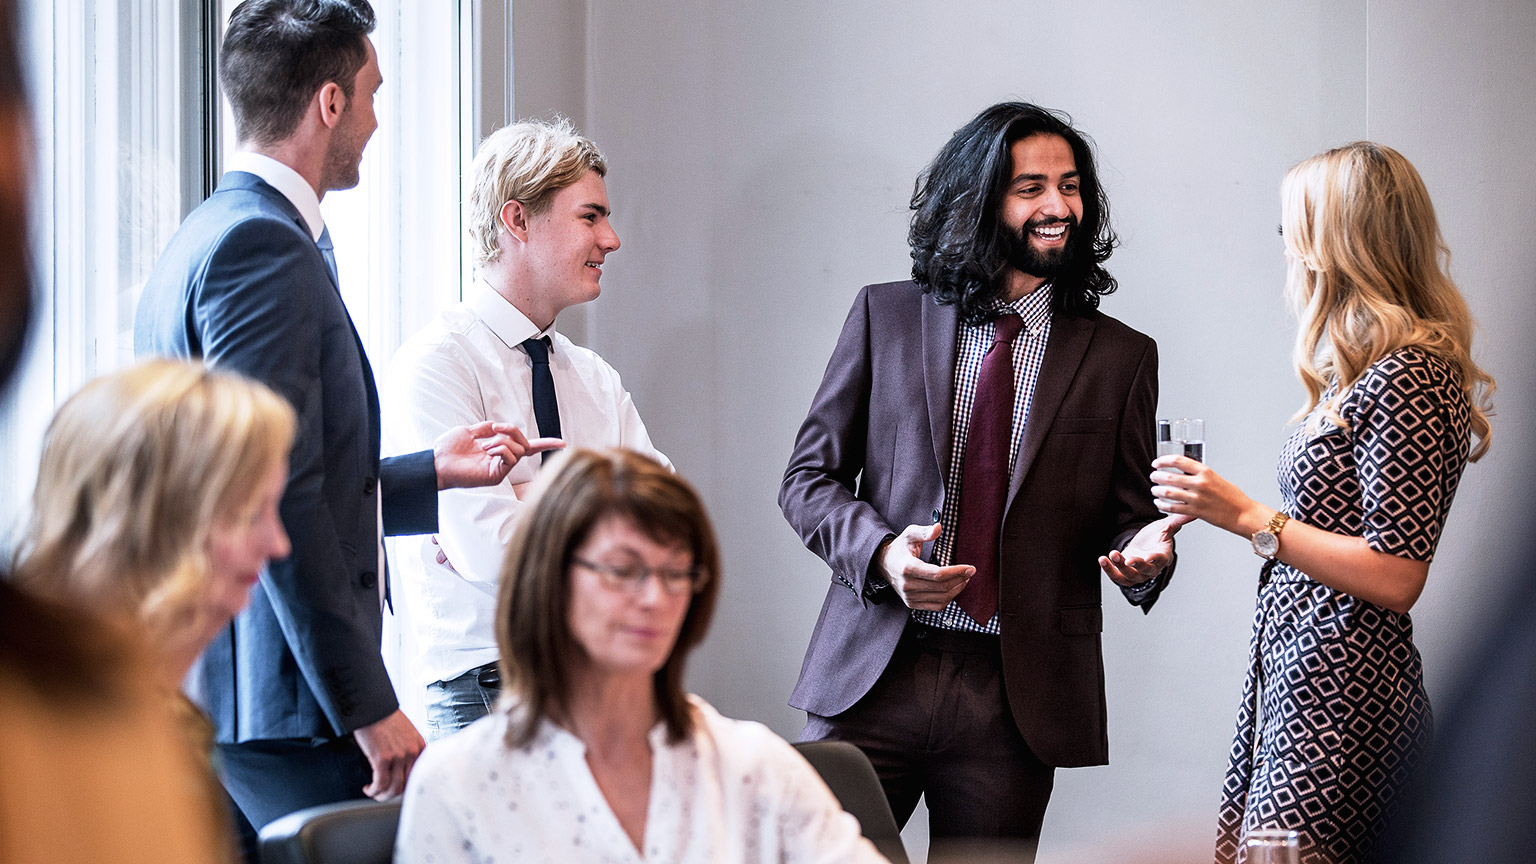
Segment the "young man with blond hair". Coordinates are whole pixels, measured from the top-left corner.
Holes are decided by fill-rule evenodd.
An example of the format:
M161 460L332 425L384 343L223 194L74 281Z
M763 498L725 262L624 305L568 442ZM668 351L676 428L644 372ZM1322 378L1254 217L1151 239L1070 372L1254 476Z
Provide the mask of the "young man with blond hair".
M478 269L462 300L401 346L390 367L384 395L386 450L408 453L452 426L491 416L575 447L628 447L671 465L655 448L617 372L597 355L552 329L561 310L598 298L604 260L621 245L609 221L605 160L594 145L565 121L515 123L490 134L480 147L473 166L468 228ZM521 495L539 467L539 459L526 459L495 487L445 492L439 502L439 532L434 538L406 538L398 571L417 651L408 671L412 681L425 690L428 739L444 736L487 714L500 691L494 630L496 587L505 547L523 507Z

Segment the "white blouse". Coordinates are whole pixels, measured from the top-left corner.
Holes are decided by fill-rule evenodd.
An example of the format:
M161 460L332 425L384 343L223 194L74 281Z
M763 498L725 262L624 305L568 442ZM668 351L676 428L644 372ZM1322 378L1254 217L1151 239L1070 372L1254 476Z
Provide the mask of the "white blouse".
M621 864L759 862L886 862L861 832L856 818L843 811L819 775L792 747L761 724L725 718L697 696L689 696L695 711L694 732L685 742L668 744L664 722L649 733L654 765L642 853L636 849L601 792L585 760L585 745L568 731L545 719L528 745L514 749L506 747L507 713L495 712L458 733L429 745L414 767L404 797L395 861L410 864L575 861Z

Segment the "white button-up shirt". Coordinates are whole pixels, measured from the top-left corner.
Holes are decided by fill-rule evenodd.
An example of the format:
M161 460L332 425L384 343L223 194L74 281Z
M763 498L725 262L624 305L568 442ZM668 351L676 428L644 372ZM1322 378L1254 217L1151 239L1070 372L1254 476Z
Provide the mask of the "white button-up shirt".
M672 467L666 457L655 449L619 374L600 357L551 329L541 332L526 316L479 277L468 288L464 299L402 345L390 364L382 399L385 453L400 454L431 448L437 436L453 427L491 420L517 425L530 440L538 435L531 394L532 365L521 343L532 336L549 336L552 341L549 362L558 404L563 438L569 446L631 448ZM487 488L446 490L439 493L439 541L452 566L440 565L430 536L397 538L392 562L401 599L398 604L420 652L410 665L410 676L423 687L497 660L493 623L498 579L506 547L522 508L521 497L542 462L539 454L522 458L502 484Z
M818 774L790 745L759 723L726 719L697 697L691 697L695 719L693 735L678 744L667 743L664 722L651 730L652 776L642 852L626 834L590 771L583 742L555 723L543 720L529 745L514 749L505 744L509 715L498 710L456 734L432 743L415 765L404 798L395 859L398 864L464 864L496 861L703 864L790 864L801 863L875 864L886 861L861 834L857 820L843 810Z

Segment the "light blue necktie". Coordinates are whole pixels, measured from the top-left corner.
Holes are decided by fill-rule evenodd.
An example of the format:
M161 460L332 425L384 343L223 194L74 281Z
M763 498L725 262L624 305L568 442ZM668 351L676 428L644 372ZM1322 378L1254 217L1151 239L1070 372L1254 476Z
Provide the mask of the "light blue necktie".
M334 249L327 225L323 230L317 241L317 245L328 268L335 284L339 287L339 278L336 260L334 254Z

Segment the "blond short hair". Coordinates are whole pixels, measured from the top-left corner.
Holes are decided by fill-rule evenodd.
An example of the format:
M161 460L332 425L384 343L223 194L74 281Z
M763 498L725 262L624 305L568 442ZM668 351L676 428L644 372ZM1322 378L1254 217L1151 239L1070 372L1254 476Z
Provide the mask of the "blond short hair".
M258 504L265 478L287 458L295 430L295 415L289 404L267 387L236 374L210 370L201 363L155 359L91 381L62 405L48 428L34 496L34 511L20 551L17 579L37 593L143 629L156 646L169 646L177 636L202 627L200 601L211 573L207 553L209 530L216 524L242 517Z
M522 121L496 130L482 142L474 160L467 222L476 262L481 265L493 262L500 256L499 234L501 209L509 201L519 201L532 216L547 209L557 191L575 183L590 170L606 177L606 162L594 143L578 134L569 120L561 118L554 121Z
M1285 294L1300 324L1293 360L1308 396L1298 419L1320 404L1324 418L1335 426L1348 427L1336 408L1371 364L1401 347L1416 346L1442 357L1456 369L1469 402L1471 430L1477 441L1469 456L1474 462L1487 451L1490 441L1489 410L1494 381L1471 357L1474 321L1467 304L1448 272L1449 256L1427 188L1413 165L1398 150L1361 140L1320 154L1293 166L1282 182L1282 232L1290 259ZM1328 385L1336 380L1339 386L1332 397L1319 403Z

